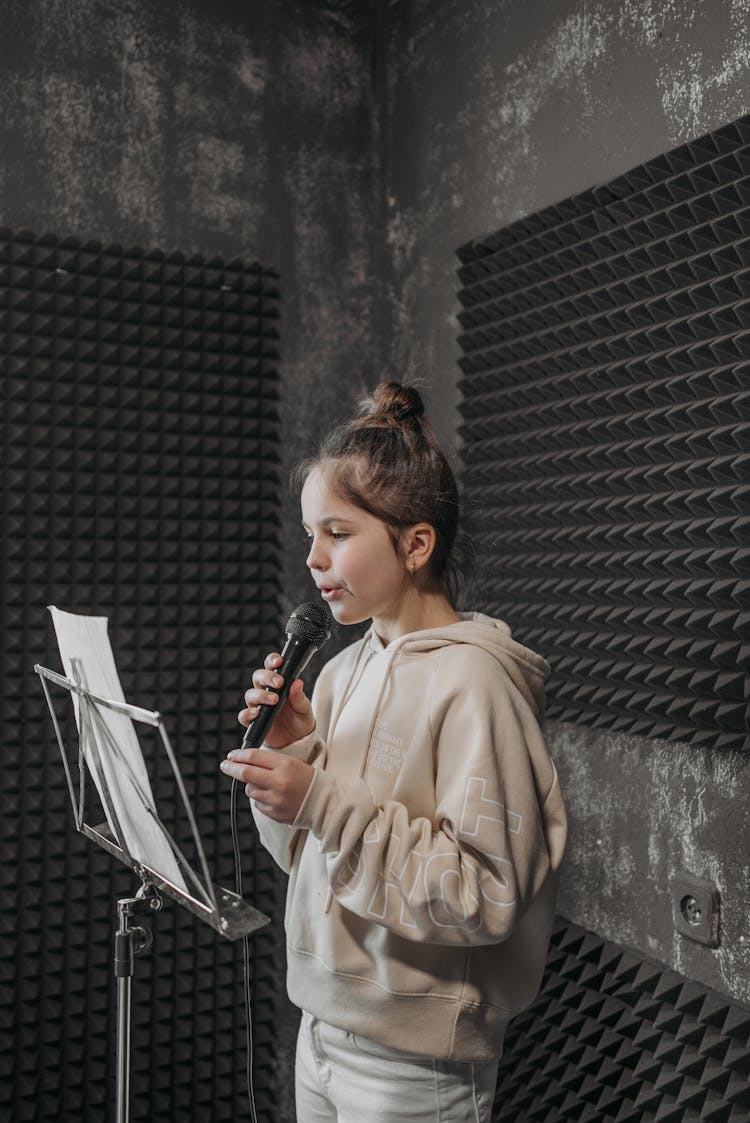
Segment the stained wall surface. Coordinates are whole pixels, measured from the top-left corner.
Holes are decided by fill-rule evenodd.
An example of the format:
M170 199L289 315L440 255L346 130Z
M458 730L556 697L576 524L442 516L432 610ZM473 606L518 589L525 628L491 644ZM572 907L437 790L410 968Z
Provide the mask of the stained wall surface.
M455 251L458 246L598 183L742 115L750 110L750 4L745 0L632 0L614 5L602 0L559 0L526 4L480 0L417 1L392 7L387 39L386 98L382 129L389 268L387 296L392 310L391 365L420 372L430 385L429 398L446 441L457 441ZM549 738L567 797L571 826L568 856L559 905L562 915L741 999L750 1000L749 866L747 801L750 759L740 753L715 753L550 722ZM672 928L671 879L683 869L714 881L722 896L722 943L711 951L678 935Z

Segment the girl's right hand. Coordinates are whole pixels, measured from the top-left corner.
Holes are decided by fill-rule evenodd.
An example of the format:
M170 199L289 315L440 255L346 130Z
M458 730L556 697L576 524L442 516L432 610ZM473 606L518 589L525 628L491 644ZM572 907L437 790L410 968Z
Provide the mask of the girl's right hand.
M267 733L264 743L270 748L279 749L311 733L315 727L315 719L310 702L304 693L303 680L297 679L292 684L286 699ZM263 668L255 670L252 676L253 687L245 692L246 707L238 715L239 722L247 727L258 715L260 705L277 705L279 695L275 692L283 683L283 679L275 671L282 661L281 654L274 652L266 657Z

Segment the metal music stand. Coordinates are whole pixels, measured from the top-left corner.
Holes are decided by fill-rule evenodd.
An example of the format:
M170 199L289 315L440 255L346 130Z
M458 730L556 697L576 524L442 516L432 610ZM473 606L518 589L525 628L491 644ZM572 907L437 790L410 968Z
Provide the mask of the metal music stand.
M115 933L114 972L117 982L117 1123L129 1123L131 985L134 957L152 945L151 929L129 925L130 918L146 916L162 908L162 894L170 897L229 940L245 937L270 922L270 918L248 904L237 894L212 883L195 819L168 735L160 714L120 701L105 698L90 691L82 684L36 663L34 670L39 675L54 726L65 772L76 829L133 870L140 877L141 885L133 898L120 899L117 903L118 928ZM132 856L128 851L112 799L106 785L101 783L104 769L99 768L99 788L108 821L93 827L84 822L86 756L84 747L97 752L95 732L106 740L108 749L128 771L145 809L167 842L184 878L184 887L174 884L145 861ZM201 874L196 873L156 813L153 799L139 788L139 782L129 762L110 734L102 712L107 709L158 730L190 825ZM79 787L77 795L56 712L51 699L48 682L61 687L77 697L80 708L78 757Z

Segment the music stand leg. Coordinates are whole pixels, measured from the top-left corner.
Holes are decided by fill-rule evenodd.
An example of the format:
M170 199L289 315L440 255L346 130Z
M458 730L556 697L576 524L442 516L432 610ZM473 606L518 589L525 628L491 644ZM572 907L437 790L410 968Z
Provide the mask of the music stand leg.
M131 988L135 956L151 947L153 939L151 929L138 926L129 926L130 917L150 914L161 908L162 902L158 892L145 881L135 898L120 899L117 904L119 926L115 934L114 973L117 980L117 1057L116 1080L116 1123L129 1123L130 1075Z
M129 1117L129 1094L130 1050L130 1014L131 978L119 978L117 985L117 996L118 1024L117 1028L116 1123L128 1123Z

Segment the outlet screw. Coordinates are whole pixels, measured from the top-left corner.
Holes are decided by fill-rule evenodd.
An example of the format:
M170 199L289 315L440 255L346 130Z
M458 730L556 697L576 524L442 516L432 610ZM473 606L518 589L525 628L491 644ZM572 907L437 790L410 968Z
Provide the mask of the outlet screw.
M681 899L680 908L683 916L689 924L696 926L700 924L702 915L701 910L695 898L691 896L687 895Z

